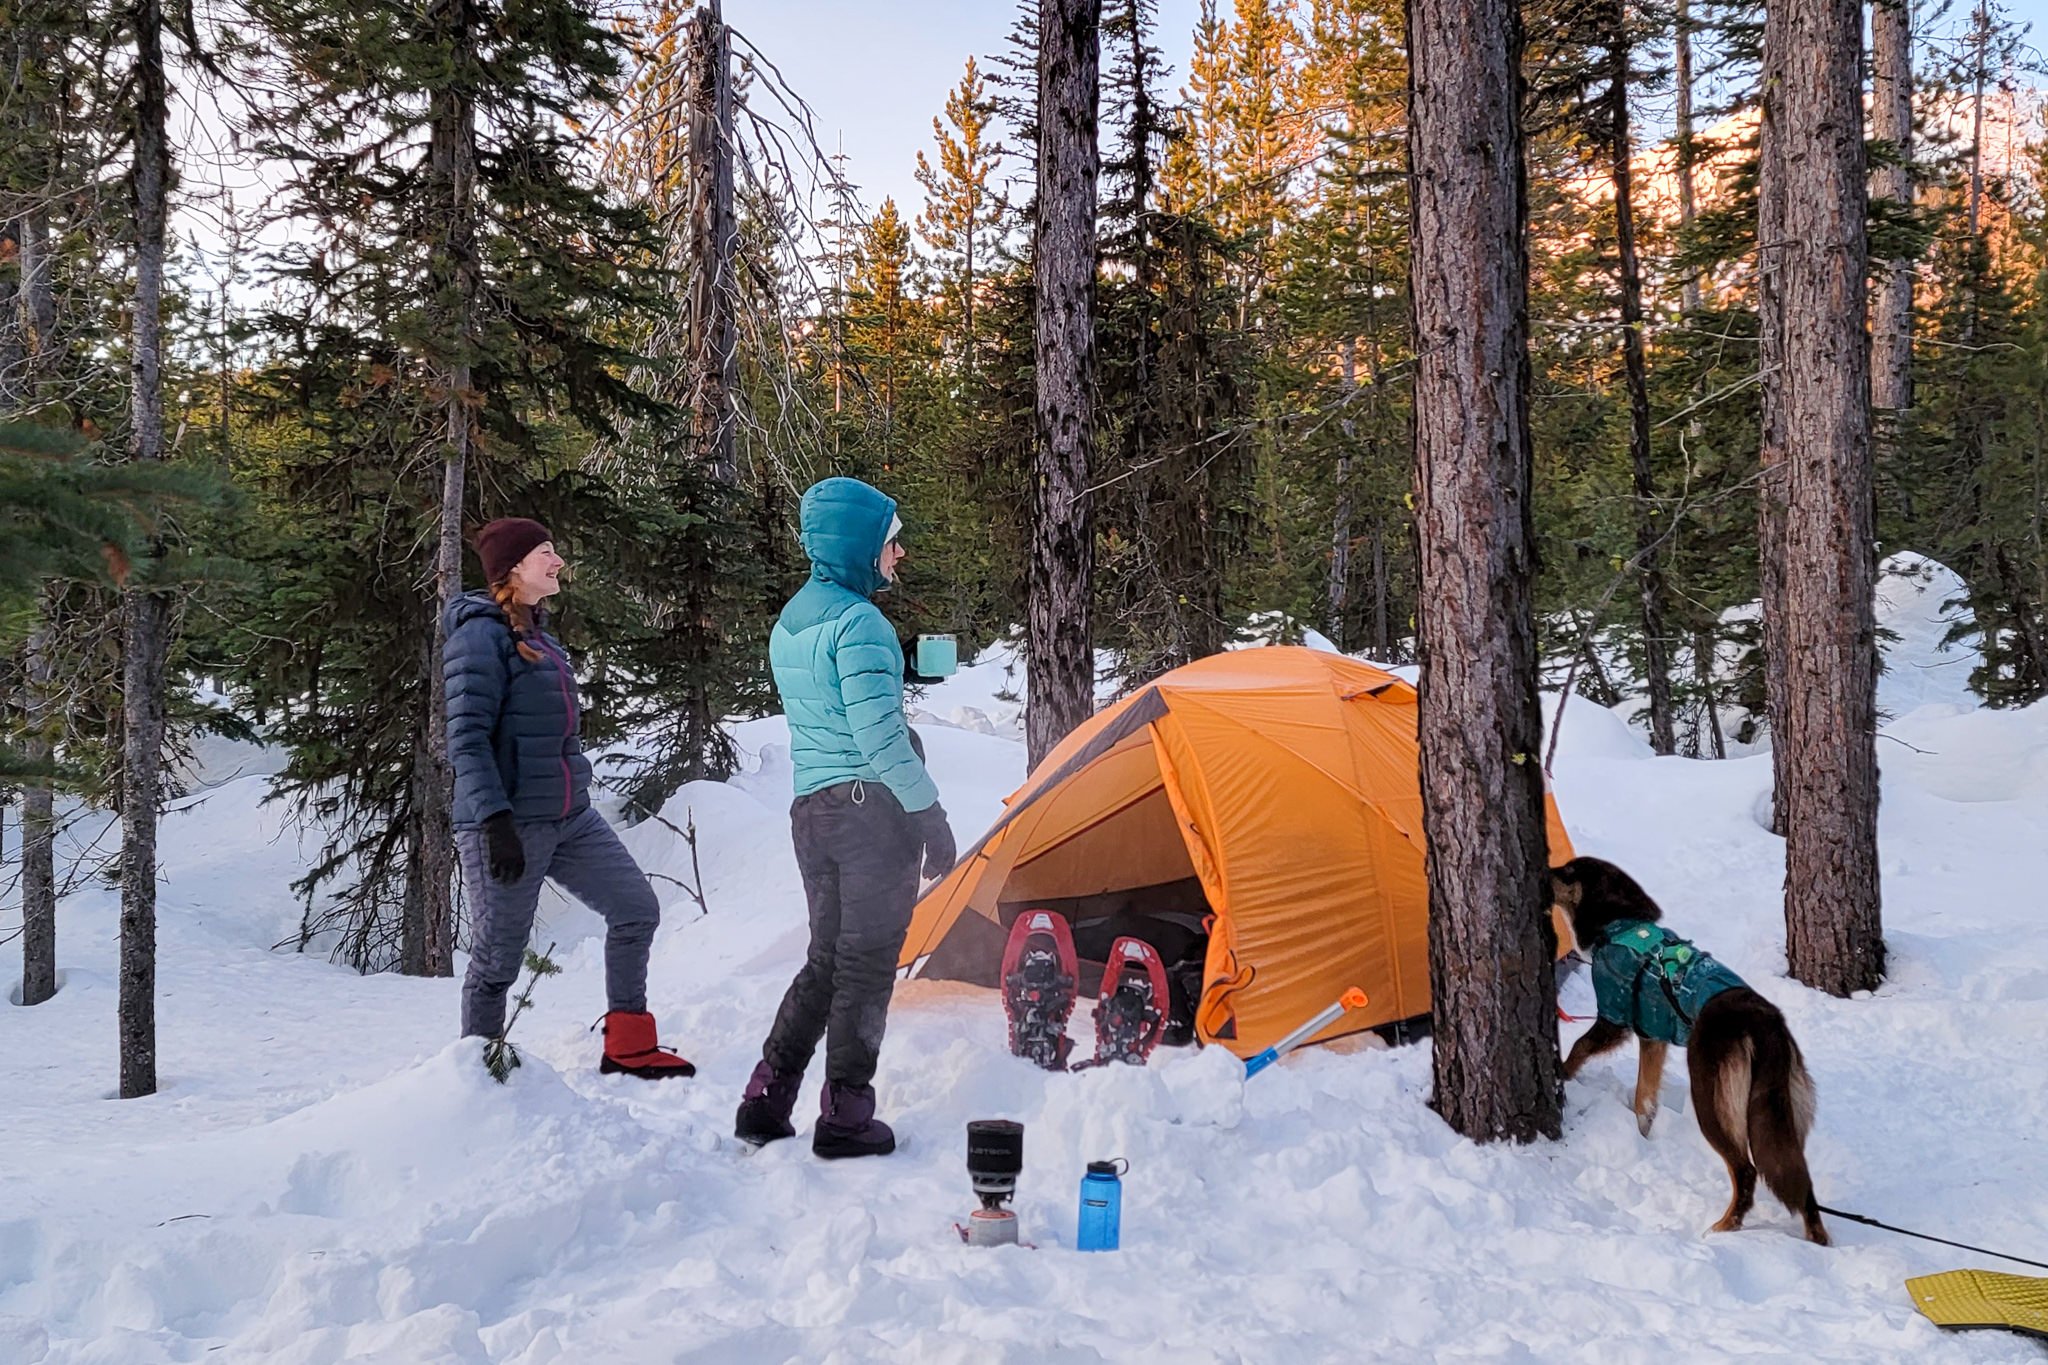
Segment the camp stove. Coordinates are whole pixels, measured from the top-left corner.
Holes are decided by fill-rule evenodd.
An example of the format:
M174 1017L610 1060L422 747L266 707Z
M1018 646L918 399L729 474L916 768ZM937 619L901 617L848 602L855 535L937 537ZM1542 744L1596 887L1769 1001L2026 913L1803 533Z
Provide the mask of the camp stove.
M1019 1239L1016 1213L1001 1206L1013 1197L1022 1164L1023 1124L1006 1120L978 1120L967 1123L967 1165L971 1183L982 1207L972 1212L961 1232L965 1241L972 1246L1016 1245Z

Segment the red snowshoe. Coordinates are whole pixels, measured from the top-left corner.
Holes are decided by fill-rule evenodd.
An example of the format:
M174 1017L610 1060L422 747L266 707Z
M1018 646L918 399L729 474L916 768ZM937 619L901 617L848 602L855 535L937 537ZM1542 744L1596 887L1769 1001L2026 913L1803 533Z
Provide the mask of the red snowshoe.
M1060 915L1044 910L1030 910L1019 915L1012 925L1003 959L1002 980L1011 1052L1049 1070L1064 1070L1071 1044L1064 1031L1076 1000L1078 975L1076 954L1068 921Z
M1155 949L1146 941L1129 936L1116 939L1104 970L1100 995L1094 1010L1096 1053L1087 1065L1098 1066L1113 1062L1144 1065L1164 1034L1168 1016L1168 982L1164 963Z

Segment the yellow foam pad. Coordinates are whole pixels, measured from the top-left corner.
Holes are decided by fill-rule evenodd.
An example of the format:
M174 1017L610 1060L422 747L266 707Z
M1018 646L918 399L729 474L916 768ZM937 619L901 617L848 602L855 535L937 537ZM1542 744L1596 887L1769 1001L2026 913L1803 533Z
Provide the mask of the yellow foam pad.
M1947 1328L2004 1328L2048 1337L2048 1279L1974 1270L1959 1270L1909 1279L1905 1284L1916 1308L1937 1325Z

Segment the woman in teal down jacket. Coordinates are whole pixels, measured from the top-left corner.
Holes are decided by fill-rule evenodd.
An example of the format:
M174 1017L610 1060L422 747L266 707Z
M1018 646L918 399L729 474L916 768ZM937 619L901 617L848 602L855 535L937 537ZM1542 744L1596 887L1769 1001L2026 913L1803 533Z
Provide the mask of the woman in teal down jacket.
M917 894L920 868L928 878L943 875L955 862L955 841L903 709L903 651L892 626L869 598L887 587L903 554L894 500L854 478L830 478L809 488L801 502L802 542L812 564L811 578L786 605L771 635L770 663L788 723L794 768L793 839L806 892L811 936L806 960L785 994L736 1117L736 1137L757 1145L795 1134L791 1120L803 1075L821 1039L826 1043L827 1075L812 1149L821 1157L880 1155L894 1151L893 1132L875 1116L874 1077L899 955Z

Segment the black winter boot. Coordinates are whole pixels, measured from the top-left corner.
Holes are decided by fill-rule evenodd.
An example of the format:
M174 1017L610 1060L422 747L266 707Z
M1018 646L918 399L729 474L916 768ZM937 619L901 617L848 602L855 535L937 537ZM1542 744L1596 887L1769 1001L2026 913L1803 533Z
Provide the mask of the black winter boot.
M796 1134L791 1120L802 1076L780 1074L764 1059L754 1069L736 1116L734 1137L758 1147L779 1139L792 1137Z
M895 1139L890 1126L874 1117L875 1095L871 1086L849 1086L829 1082L823 1091L821 1115L814 1133L813 1150L816 1155L825 1159L885 1155L895 1151Z

